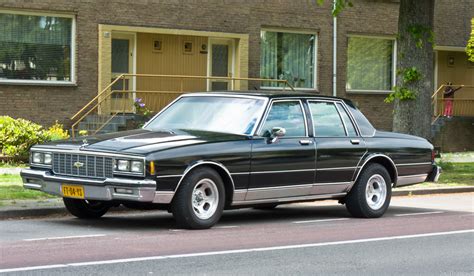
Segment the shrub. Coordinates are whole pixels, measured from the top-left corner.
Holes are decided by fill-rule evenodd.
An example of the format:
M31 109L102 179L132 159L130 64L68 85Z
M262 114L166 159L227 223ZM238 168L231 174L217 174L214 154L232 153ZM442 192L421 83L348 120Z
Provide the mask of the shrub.
M8 116L0 116L0 152L4 155L10 157L15 160L26 160L29 154L29 150L33 145L53 140L66 139L69 137L67 131L63 130L62 125L56 122L56 124L46 130L40 125L24 119L14 119Z
M57 120L53 126L52 126L46 131L47 139L52 141L57 140L67 139L70 137L68 133L68 131L63 129L63 125L58 123L58 121Z

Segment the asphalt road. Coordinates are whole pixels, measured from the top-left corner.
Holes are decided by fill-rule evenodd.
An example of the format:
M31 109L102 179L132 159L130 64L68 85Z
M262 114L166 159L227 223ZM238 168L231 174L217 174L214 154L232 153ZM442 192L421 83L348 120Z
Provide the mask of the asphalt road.
M165 212L125 213L110 213L101 220L83 221L69 216L34 219L0 221L0 273L27 275L103 274L107 275L198 274L216 275L231 274L355 274L474 274L474 193L431 196L395 197L386 215L379 219L355 219L350 217L344 207L332 201L300 204L283 205L272 211L247 209L227 211L218 225L210 230L194 231L175 229L171 215Z

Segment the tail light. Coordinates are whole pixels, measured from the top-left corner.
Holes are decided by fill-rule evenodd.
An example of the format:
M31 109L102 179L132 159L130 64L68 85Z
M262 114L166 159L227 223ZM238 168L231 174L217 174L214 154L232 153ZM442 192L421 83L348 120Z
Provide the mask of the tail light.
M431 155L431 161L434 162L435 160L435 158L437 154L436 155L436 151L437 150L433 149Z

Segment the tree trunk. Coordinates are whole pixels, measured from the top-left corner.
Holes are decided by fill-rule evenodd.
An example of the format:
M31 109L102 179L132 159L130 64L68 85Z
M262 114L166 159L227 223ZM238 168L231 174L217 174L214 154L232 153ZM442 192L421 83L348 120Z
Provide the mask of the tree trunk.
M420 26L427 30L433 30L434 0L401 0L400 3L398 27L399 36L397 46L397 70L414 67L423 75L420 80L408 83L403 83L403 74L397 74L397 86L401 87L405 87L416 93L416 100L395 100L394 108L393 131L398 132L411 134L431 139L431 120L432 114L431 95L434 91L433 80L433 71L434 53L429 31L422 32L419 38L414 37L413 32L409 31L410 27L416 26ZM423 44L417 46L420 39Z

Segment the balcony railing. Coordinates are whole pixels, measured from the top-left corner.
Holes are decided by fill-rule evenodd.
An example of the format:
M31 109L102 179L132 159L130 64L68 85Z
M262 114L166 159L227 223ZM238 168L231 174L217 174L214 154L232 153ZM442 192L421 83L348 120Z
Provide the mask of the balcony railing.
M253 78L215 77L180 75L163 75L141 74L122 74L116 78L82 108L70 118L72 122L71 131L73 139L80 129L81 124L94 115L94 119L86 121L93 127L88 128L88 134L95 134L100 131L110 123L120 114L132 114L136 112L135 103L135 99L139 96L148 109L157 112L183 93L201 92L205 91L215 83L223 84L231 90L240 90L244 87L247 87L254 83L265 83L265 86L272 84L280 89L287 90L295 90L286 80Z
M445 115L444 112L448 101L452 101L452 116L461 116L470 117L474 116L474 85L449 85L455 89L461 87L462 90L456 91L453 98L446 99L444 96L444 91L448 85L443 84L434 92L432 96L433 116L432 124L434 124L440 117ZM461 93L463 91L462 96L459 96Z

